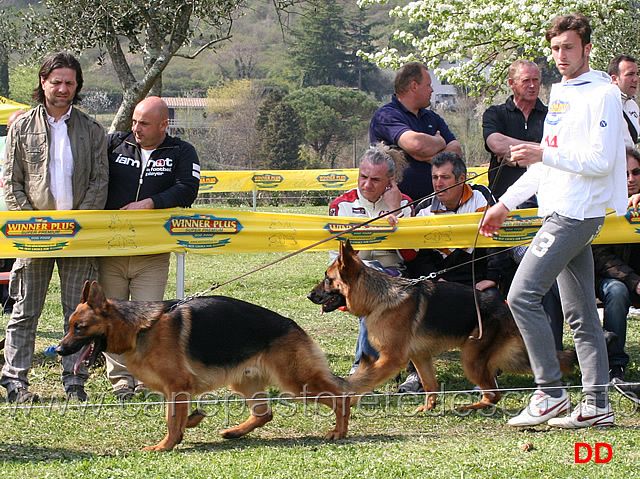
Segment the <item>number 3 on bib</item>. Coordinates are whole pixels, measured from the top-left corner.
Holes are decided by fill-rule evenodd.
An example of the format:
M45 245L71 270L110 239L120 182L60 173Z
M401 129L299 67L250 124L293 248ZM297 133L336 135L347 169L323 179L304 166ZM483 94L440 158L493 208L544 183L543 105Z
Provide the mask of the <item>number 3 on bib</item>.
M543 232L540 237L540 241L536 244L532 245L531 252L538 257L544 256L555 240L555 237L551 234L547 232Z

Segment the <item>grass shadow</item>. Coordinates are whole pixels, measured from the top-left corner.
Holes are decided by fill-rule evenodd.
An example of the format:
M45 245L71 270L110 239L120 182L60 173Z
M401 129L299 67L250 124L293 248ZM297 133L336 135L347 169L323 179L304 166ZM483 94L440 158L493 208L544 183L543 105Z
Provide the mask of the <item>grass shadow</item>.
M368 435L350 436L337 441L328 441L321 437L317 436L303 436L292 438L259 438L248 436L237 439L207 442L192 442L184 443L179 446L180 450L186 451L190 451L194 450L204 452L219 451L231 451L241 449L257 449L265 447L286 448L295 448L304 447L315 448L329 445L342 446L340 445L348 446L363 443L369 443L373 441L380 441L388 443L403 442L409 439L411 435L366 434ZM440 434L421 434L421 436L427 436L435 438L440 437Z
M74 450L57 447L48 448L26 444L0 444L0 463L15 464L20 464L69 461L83 461L95 458L97 454L81 452Z

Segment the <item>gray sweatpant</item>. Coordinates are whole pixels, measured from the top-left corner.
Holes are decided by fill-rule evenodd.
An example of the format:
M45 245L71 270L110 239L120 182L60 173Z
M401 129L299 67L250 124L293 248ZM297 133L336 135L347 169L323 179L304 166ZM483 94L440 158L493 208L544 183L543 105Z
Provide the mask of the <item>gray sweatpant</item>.
M608 365L607 352L602 327L597 313L594 283L594 264L590 245L604 223L604 217L575 220L554 213L544 219L543 224L531 244L518 268L508 295L508 303L526 345L536 383L541 387L560 383L562 376L556 354L553 335L542 305L542 299L557 278L561 302L565 320L573 332L575 347L582 375L583 392L601 401L606 398L608 379Z

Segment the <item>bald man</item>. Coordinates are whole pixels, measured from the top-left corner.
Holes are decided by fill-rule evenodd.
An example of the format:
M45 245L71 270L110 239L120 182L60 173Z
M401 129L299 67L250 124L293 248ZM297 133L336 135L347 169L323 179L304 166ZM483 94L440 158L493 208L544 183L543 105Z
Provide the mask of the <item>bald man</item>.
M106 209L115 210L151 209L179 207L190 207L197 196L200 176L200 168L197 153L191 144L166 134L169 112L166 104L160 97L149 97L137 104L132 117L132 131L125 133L117 132L107 136L109 164L109 185ZM108 256L99 258L99 280L108 297L136 301L158 301L163 299L168 277L170 253L150 255L122 256ZM114 394L120 398L132 397L137 393L146 392L146 388L129 373L119 355L105 354L107 361L107 375L114 388ZM124 255L134 252L125 245L121 247ZM127 231L118 231L113 234L127 235Z

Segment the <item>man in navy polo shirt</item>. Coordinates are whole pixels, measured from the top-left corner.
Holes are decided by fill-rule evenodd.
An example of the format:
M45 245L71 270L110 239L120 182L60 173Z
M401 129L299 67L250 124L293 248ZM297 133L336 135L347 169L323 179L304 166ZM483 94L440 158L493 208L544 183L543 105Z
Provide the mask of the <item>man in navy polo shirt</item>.
M403 180L399 184L401 192L415 199L419 199L434 192L431 177L431 159L437 154L443 151L451 151L462 155L461 146L443 119L436 113L427 109L430 105L433 91L430 74L424 64L417 62L406 63L397 73L394 86L395 92L390 103L383 106L374 113L370 125L370 143L375 144L379 142L400 147L407 154L408 166L404 171Z

